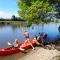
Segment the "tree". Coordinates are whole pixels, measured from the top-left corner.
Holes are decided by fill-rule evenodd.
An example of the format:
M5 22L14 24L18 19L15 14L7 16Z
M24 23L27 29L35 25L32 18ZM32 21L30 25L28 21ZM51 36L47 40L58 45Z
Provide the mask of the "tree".
M15 16L16 15L12 15L12 16L11 20L14 21L18 20L17 19Z
M19 9L18 13L20 17L21 17L29 23L31 24L34 23L44 22L46 17L47 17L47 13L53 10L53 6L50 5L48 1L49 0L19 0L17 3Z
M58 18L60 18L60 0L49 0L49 3L53 6L55 7L55 11L57 12L59 12L54 15Z

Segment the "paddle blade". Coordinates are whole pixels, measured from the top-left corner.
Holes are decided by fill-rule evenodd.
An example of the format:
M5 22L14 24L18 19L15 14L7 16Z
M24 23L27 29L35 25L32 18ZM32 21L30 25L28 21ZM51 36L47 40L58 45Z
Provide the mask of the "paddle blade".
M12 45L9 41L8 44L8 45Z

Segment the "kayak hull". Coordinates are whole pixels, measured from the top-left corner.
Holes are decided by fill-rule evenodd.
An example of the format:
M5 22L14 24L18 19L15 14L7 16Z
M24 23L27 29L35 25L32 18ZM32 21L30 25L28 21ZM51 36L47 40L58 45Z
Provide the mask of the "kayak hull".
M32 48L32 46L28 43L24 43L26 44L22 43L24 44L20 45L20 47L26 50ZM32 45L35 47L37 44L33 41L31 41Z
M4 56L8 55L15 54L21 51L19 48L9 47L11 48L0 49L0 56ZM24 43L20 43L18 44L19 46L23 44Z
M14 54L19 52L21 51L17 48L13 49L15 48L7 48L5 49L1 49L0 52L0 56L4 56Z
M0 56L4 56L8 55L15 54L21 51L19 48L23 48L24 49L26 50L32 48L30 44L28 43L27 42L24 46L24 41L23 43L19 43L18 46L20 47L18 48L12 48L0 49ZM36 44L34 41L31 41L32 44L35 48Z

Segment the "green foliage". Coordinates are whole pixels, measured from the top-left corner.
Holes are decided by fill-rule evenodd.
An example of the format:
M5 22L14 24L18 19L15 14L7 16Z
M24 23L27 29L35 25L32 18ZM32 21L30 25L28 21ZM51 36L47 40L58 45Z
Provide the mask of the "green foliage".
M55 7L55 13L56 11L59 12L55 15L56 17L56 18L60 19L60 0L48 0L48 1L50 4L51 5Z
M17 3L19 9L18 13L20 17L21 17L29 23L32 24L33 23L37 23L37 24L41 22L44 22L48 12L49 12L54 9L53 8L49 3L48 0L19 0Z

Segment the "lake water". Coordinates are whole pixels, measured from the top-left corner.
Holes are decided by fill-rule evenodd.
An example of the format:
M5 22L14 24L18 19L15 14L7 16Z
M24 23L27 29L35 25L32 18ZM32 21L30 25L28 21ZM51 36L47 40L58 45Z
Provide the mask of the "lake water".
M54 23L56 24L52 23L48 23L50 24L46 24L32 25L31 27L27 27L29 28L19 25L2 25L4 26L0 25L0 48L4 48L8 47L7 41L8 43L8 41L12 43L16 38L20 41L24 41L25 39L24 35L24 31L28 31L30 35L30 39L31 37L32 39L33 35L38 35L39 32L46 32L44 33L48 34L47 40L49 41L53 41L56 40L59 34L58 28L60 24L60 23Z

